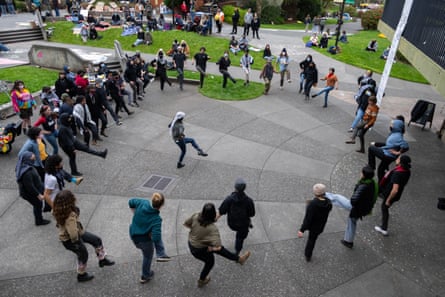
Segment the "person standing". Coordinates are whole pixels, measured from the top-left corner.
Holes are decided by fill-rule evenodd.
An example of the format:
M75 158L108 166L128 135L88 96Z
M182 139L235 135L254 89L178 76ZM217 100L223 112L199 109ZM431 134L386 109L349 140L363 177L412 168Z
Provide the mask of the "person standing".
M372 76L373 72L371 70L367 70L364 75L360 76L357 81L358 81L358 85L359 89L358 93L354 97L354 98L358 104L355 117L348 132L352 132L358 123L362 118L365 110L366 110L368 102L368 97L376 95L376 83Z
M26 129L31 127L31 118L33 115L33 109L37 109L37 104L29 90L25 87L24 82L20 80L16 80L11 91L10 95L13 108L14 112L19 114L20 119L22 119L22 125L23 133L26 134Z
M200 288L207 284L210 280L209 274L214 265L215 260L214 253L218 254L223 257L242 265L246 262L250 255L250 251L245 252L241 257L225 249L222 244L218 228L214 223L216 222L216 210L214 204L210 203L206 203L200 213L195 213L184 222L184 226L190 229L188 240L188 245L193 256L197 259L204 262L204 266L200 274L198 281L198 287Z
M309 100L309 98L312 86L316 87L318 80L318 71L314 62L310 61L308 66L305 70L304 73L305 81L304 88L305 100Z
M305 33L307 33L309 29L309 27L311 23L311 19L310 14L307 14L307 15L304 20L305 28Z
M352 196L350 200L352 207L348 219L347 224L347 228L344 235L344 239L340 242L348 248L352 248L355 235L356 231L356 227L358 220L371 213L372 209L377 198L378 192L378 184L373 180L374 174L374 169L368 166L362 167L361 175L360 179L356 185Z
M42 125L43 130L41 131L45 140L50 143L53 149L52 154L54 155L58 153L57 134L58 134L57 127L57 119L51 110L50 106L46 105L42 105L40 109L40 116L34 124L33 126L36 127Z
M21 148L18 154L19 158L24 152L30 152L34 154L33 165L37 171L40 177L42 182L43 182L44 178L44 165L42 160L40 156L40 152L39 147L38 140L41 136L40 135L42 130L38 127L32 127L28 130L27 134L28 138Z
M59 73L59 78L56 80L55 85L55 92L57 96L61 99L62 99L62 94L67 93L71 96L74 96L76 93L76 87L73 81L66 78L66 73L62 71L60 72Z
M270 89L272 79L275 71L272 64L272 57L268 57L266 61L267 61L262 70L260 74L260 79L263 79L265 84L264 95L267 95Z
M290 71L288 68L290 60L290 59L285 48L284 47L282 51L277 59L276 64L278 65L280 74L280 87L281 91L283 88L284 78L286 75L288 83L292 82L291 81L290 76Z
M132 222L129 229L131 239L136 247L141 250L143 255L142 268L142 272L140 280L142 284L146 283L152 279L155 273L151 270L151 266L154 250L154 246L160 246L164 249L161 235L162 219L159 214L160 212L160 208L164 205L165 199L163 195L159 193L154 193L152 197L152 201L151 203L147 200L139 198L133 198L129 200L128 204L133 214ZM169 258L164 251L164 258Z
M382 160L381 161L377 170L378 180L380 181L383 177L390 164L394 161L403 153L409 150L409 144L405 141L403 136L405 127L403 121L399 119L391 120L390 131L391 131L384 144L378 142L370 145L368 149L368 162L369 166L375 169L376 167L376 157Z
M217 219L221 216L227 214L227 222L231 230L236 231L235 248L235 253L239 255L243 247L243 241L247 238L250 228L252 227L251 218L255 216L255 208L253 200L245 193L246 183L243 178L238 178L234 184L235 191L228 195L219 207Z
M237 35L237 30L238 24L240 17L239 8L235 8L232 17L232 30L231 34Z
M313 61L312 57L313 56L309 54L299 65L300 65L300 87L299 92L300 94L303 90L305 79L305 70L308 68L309 64L309 63Z
M75 117L76 124L80 131L80 134L84 136L84 141L88 147L89 146L90 136L90 130L93 137L92 145L98 145L97 141L102 140L99 136L98 131L96 124L93 120L88 106L86 101L86 97L82 95L78 95L76 98L76 103L74 106L73 113L74 119Z
M59 238L65 248L71 251L77 255L77 280L80 282L91 281L95 276L86 272L87 263L89 255L85 243L92 245L99 260L99 267L110 266L114 265L115 262L107 258L105 250L103 246L101 238L94 234L86 231L79 219L80 211L76 204L76 198L72 192L68 190L63 190L57 194L54 202L53 215L56 220L59 233Z
M196 63L196 68L197 70L200 74L200 88L203 88L204 79L206 75L206 67L207 61L211 58L207 55L205 47L201 47L199 53L196 53L192 62L192 65Z
M184 55L184 50L182 46L178 46L178 52L173 55L173 64L177 72L178 73L177 78L181 92L183 90L184 72L184 65L187 58L185 54Z
M167 74L167 61L164 55L164 53L162 49L161 48L158 52L156 60L156 76L159 77L160 81L160 88L162 92L164 89L165 82L167 82L170 87L172 87L172 83L169 80Z
M376 120L379 111L379 107L377 105L377 99L374 95L368 98L368 105L366 110L361 121L360 121L356 127L350 140L346 141L346 143L351 144L355 144L355 139L358 134L360 141L360 149L356 151L360 153L365 153L364 144L364 136L369 129L373 126Z
M405 187L409 180L411 173L410 169L411 167L411 158L406 155L400 155L396 160L396 167L392 170L386 173L384 177L380 182L380 191L384 198L381 206L382 216L382 222L380 226L375 226L375 230L385 236L389 235L388 234L389 208L396 202L400 200L402 194Z
M172 122L169 124L170 134L175 142L180 148L181 152L177 166L178 169L186 166L182 162L185 156L186 152L186 144L191 143L193 147L197 150L199 156L205 157L209 155L201 149L193 138L185 137L184 130L183 120L185 116L184 112L179 111L176 114Z
M248 86L249 84L249 77L251 70L251 66L253 63L254 62L253 57L249 54L249 50L247 49L245 49L245 53L244 54L241 58L240 61L240 65L242 68L245 75L245 79L244 86Z
M16 182L18 183L20 196L25 200L29 202L33 207L33 212L36 226L46 225L50 223L50 221L43 218L42 211L45 206L43 191L44 191L42 181L37 171L33 165L36 156L33 152L26 151L21 154L16 165L15 174L16 172Z
M311 96L314 98L322 94L323 93L325 93L325 99L323 107L326 108L327 106L329 92L334 89L338 90L338 79L335 74L335 69L333 68L329 68L329 73L323 78L321 78L321 80L326 81L326 87L322 89L317 93Z
M259 37L259 32L258 34L261 22L260 24L260 18L259 18L257 13L255 12L253 16L251 25L253 37L254 40L256 34L257 39L261 39Z
M221 33L222 29L222 27L224 19L224 15L223 11L219 8L217 8L217 11L214 17L215 22L217 27L217 33Z
M230 60L228 51L225 51L224 54L219 60L216 64L219 65L219 70L222 75L223 73L223 83L222 87L226 89L227 81L229 79L234 83L236 83L236 80L232 77L228 71L228 68L231 64L231 60Z
M308 204L306 208L305 216L302 224L298 232L298 237L303 237L303 233L307 230L309 230L309 237L306 243L305 252L304 252L306 261L310 261L312 257L313 250L315 246L316 241L318 237L324 230L329 214L332 209L332 204L325 194L326 192L326 186L323 184L315 184L313 187L313 192L315 196Z
M244 28L243 35L248 36L249 34L249 29L250 29L253 18L252 8L248 8L248 10L244 16Z
M115 102L115 113L118 118L119 118L119 111L122 109L127 112L128 116L134 113L134 111L130 111L127 107L123 98L123 94L122 94L125 90L124 82L122 81L121 80L119 73L115 71L109 73L106 84L106 88L111 97Z

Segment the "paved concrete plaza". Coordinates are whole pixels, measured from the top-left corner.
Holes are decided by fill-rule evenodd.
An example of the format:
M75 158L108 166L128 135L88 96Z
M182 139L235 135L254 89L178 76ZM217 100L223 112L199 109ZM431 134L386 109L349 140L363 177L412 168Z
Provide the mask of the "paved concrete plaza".
M445 296L444 244L445 240L445 213L437 209L437 197L445 196L444 145L433 132L415 125L408 127L405 136L410 145L409 154L413 159L412 176L400 202L390 209L389 237L383 237L373 230L381 217L379 200L372 215L359 222L354 247L351 251L340 244L345 229L348 212L334 207L329 218L326 229L317 242L312 262L306 263L303 253L307 235L302 239L297 238L297 232L302 222L306 200L312 198L312 184L322 182L328 186L328 190L350 196L361 169L367 162L367 155L356 153L357 146L345 144L356 107L352 97L356 88L356 78L364 71L329 59L303 47L301 40L302 32L283 32L260 30L260 39L251 42L260 48L269 41L275 54L285 46L293 59L292 82L280 91L278 74L274 77L270 95L243 102L225 102L202 97L195 85L185 85L183 93L177 86L160 91L158 80L151 84L140 108L132 116L123 115L123 126L110 126L101 147L110 150L106 160L82 153L78 157L78 168L86 177L80 186L67 185L77 196L81 211L81 219L88 230L101 236L110 257L117 262L113 267L99 268L91 247L88 270L95 274L95 279L87 283L78 283L76 279L76 257L58 242L55 220L48 214L43 215L52 222L44 227L34 227L31 205L19 197L14 172L18 150L25 140L24 136L18 137L10 154L0 156L0 296L323 296L389 296L420 297ZM247 193L255 200L257 213L244 247L253 253L244 267L216 256L216 264L211 273L212 280L205 288L199 289L195 286L203 263L192 257L187 246L187 230L181 225L187 217L200 210L205 202L213 202L218 206L233 189L233 183L238 176L247 180ZM153 263L154 279L144 286L139 283L142 256L129 239L128 230L132 214L127 205L129 197L151 197L152 190L142 187L151 175L169 176L173 180L165 190L166 204L162 211L164 244L173 261L166 263ZM391 117L401 113L409 120L409 112L417 99L421 98L437 102L434 129L443 118L443 99L431 87L390 79L379 117L375 126L366 136L366 141L383 141L387 135ZM340 90L331 92L329 108L322 108L323 103L320 97L306 102L298 92L296 63L308 54L312 53L322 75L333 65L340 80ZM189 145L184 168L175 169L180 150L172 141L167 127L175 113L180 110L187 114L185 120L186 134L196 139L210 156L202 158ZM229 230L224 216L218 223L225 247L233 251L234 233ZM240 70L233 67L232 71L237 78L243 78ZM231 28L226 24L222 35L227 37ZM216 65L212 62L208 71L217 73ZM2 126L18 118L13 117L0 122ZM66 168L69 168L67 156L62 152ZM14 44L12 48L31 46ZM259 81L257 71L252 77ZM205 83L213 83L208 77Z

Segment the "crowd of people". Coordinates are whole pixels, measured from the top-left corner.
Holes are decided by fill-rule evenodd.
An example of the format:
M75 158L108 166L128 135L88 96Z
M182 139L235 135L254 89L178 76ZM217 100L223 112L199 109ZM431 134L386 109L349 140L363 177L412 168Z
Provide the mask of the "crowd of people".
M78 262L77 269L77 281L82 282L91 280L94 276L87 272L88 252L84 243L92 244L101 267L114 265L114 261L107 257L101 238L83 228L79 218L80 213L75 194L63 188L65 181L80 185L84 175L78 171L76 160L77 152L82 151L105 159L108 151L91 149L90 145L98 146L103 137L107 137L108 112L118 126L122 124L119 112L126 111L130 116L133 112L126 107L124 95L131 107L139 107L138 101L144 100L145 89L154 77L149 74L149 66L154 67L162 91L165 83L172 85L166 74L168 63L166 59L167 54L160 48L154 60L147 62L137 53L129 59L124 74L108 71L103 64L98 70L106 79L98 78L91 82L88 78L89 69L77 71L75 75L68 66L64 67L55 83L55 91L45 85L42 89L39 118L32 124L33 111L37 109L37 103L22 81L16 81L11 92L13 107L22 120L22 128L28 139L19 151L16 169L16 178L21 196L33 206L35 225L40 226L50 224L49 220L44 219L42 213L51 211L56 221L60 240L65 248L76 254ZM306 260L311 261L317 237L323 232L333 205L349 210L346 229L341 243L348 248L353 248L357 222L370 214L379 196L384 199L381 205L382 223L374 228L384 236L388 236L389 209L399 200L410 177L411 159L406 153L409 149L408 143L404 140L405 124L403 116L399 116L390 123L390 134L384 143L372 143L368 148L368 165L361 169L359 178L350 199L338 194L328 192L325 185L318 183L313 186L314 198L307 204L305 216L297 234L302 238L305 231L309 231L304 254ZM251 254L249 250L242 253L244 241L253 225L251 219L255 214L255 202L245 193L246 183L241 177L235 181L234 191L225 198L218 209L211 203L206 203L200 211L185 219L184 226L189 229L188 246L193 257L205 263L197 282L199 288L210 282L209 274L215 264L214 253L243 266ZM155 276L151 266L154 251L159 262L170 261L162 240L162 220L160 212L166 200L162 193L154 193L150 201L142 198L132 198L127 203L133 215L129 231L132 242L142 253L142 265L140 283L147 283ZM364 136L377 120L379 109L376 98L376 83L372 77L372 71L368 71L358 78L358 90L355 96L357 107L356 116L348 131L354 133L346 143L354 145L357 135L360 140L359 153L365 153ZM326 87L311 95L311 88L317 85L319 77L317 68L312 56L308 55L300 64L300 93L304 93L306 101L325 93L324 107L328 107L328 92L338 88L338 80L333 67L321 80L326 81ZM241 51L240 64L244 74L244 85L249 86L253 58L249 53L248 42L236 40L233 36L227 49L217 62L220 72L223 76L223 88L227 87L227 80L237 83L228 70L231 63L229 52L236 54ZM266 45L263 56L267 61L260 74L265 83L264 94L268 94L274 73L280 73L280 90L286 81L291 84L290 58L285 47L276 58L272 55L270 45ZM186 113L179 111L169 125L171 137L181 151L177 165L178 170L185 166L186 145L190 143L201 157L208 156L193 138L185 136L184 119ZM178 81L182 91L183 85L184 61L191 56L186 41L174 41L171 54L173 66L178 72ZM228 226L236 233L233 253L223 246L216 222L222 215L227 215ZM200 74L200 87L203 87L208 57L204 46L191 58ZM250 28L259 40L255 21L258 17L249 8L242 39L247 39ZM63 170L63 159L59 154L59 146L68 157L71 173ZM220 11L217 26L220 33L223 19ZM381 160L377 170L377 180L375 180L376 158ZM52 146L51 154L47 153L46 143ZM393 161L396 165L393 170L388 169ZM114 101L115 109L111 108L110 99ZM232 20L237 21L236 9ZM238 33L235 26L231 34ZM321 20L316 26L322 26Z

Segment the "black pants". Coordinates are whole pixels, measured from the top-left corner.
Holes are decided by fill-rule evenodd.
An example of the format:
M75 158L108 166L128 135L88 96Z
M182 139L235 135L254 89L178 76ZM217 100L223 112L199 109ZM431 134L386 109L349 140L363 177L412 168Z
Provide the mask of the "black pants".
M43 203L43 202L36 197L22 197L22 198L30 203L33 207L33 212L36 224L40 223L43 219L42 213Z
M160 82L160 89L163 90L164 90L164 87L166 81L171 87L172 83L169 80L167 74L167 72L165 71L161 71L156 74L159 76Z
M123 108L128 115L131 112L128 109L122 96L117 96L113 98L115 101L116 102L115 111L116 116L118 116L120 109Z
M66 249L71 251L77 255L79 263L86 264L88 260L88 251L84 243L87 243L91 245L96 249L102 247L102 242L101 238L96 235L89 232L85 232L81 237L80 235L80 240L73 242L70 240L62 242L62 243Z
M307 80L306 78L304 85L304 93L306 96L310 96L310 91L314 82L313 80Z
M248 36L249 32L249 30L251 26L250 24L244 24L244 30L243 35Z
M388 227L389 215L389 211L390 205L389 208L386 204L387 196L383 201L381 206L382 216L382 223L380 227L384 230L386 231ZM392 201L391 206L397 201Z
M247 238L249 231L249 227L248 227L236 230L233 231L236 231L235 248L236 254L238 255L242 249L244 240Z
M205 264L200 274L200 280L205 280L208 275L213 267L215 262L214 253L216 253L223 257L233 261L238 261L239 257L235 254L234 254L227 250L223 247L221 247L221 250L216 252L209 252L207 247L203 248L196 248L192 246L189 241L189 247L191 252L194 257L204 262Z
M74 150L69 149L62 147L63 151L66 153L69 158L70 167L71 171L71 174L75 175L75 173L78 173L76 161L76 154ZM75 150L82 151L93 155L100 156L101 156L101 153L97 151L90 148L90 147L76 139L75 138L74 145Z
M377 143L373 146L369 146L368 151L368 165L374 169L376 168L376 157L380 159L381 159L381 161L377 170L377 174L379 182L382 179L386 171L388 170L389 166L396 158L390 157L384 154L384 151L378 146L382 146L385 144L381 143Z
M309 236L307 242L306 241L305 253L305 257L310 259L312 257L312 253L315 246L316 241L319 235L319 233L309 232Z
M97 129L99 129L99 119L101 122L101 126L100 131L103 132L107 127L108 121L105 113L103 112L99 112L99 113L93 116L92 114L92 118L93 120L96 124Z
M200 88L204 87L203 86L204 80L206 74L204 68L203 70L200 66L196 66L197 71L200 73Z
M225 88L227 84L227 80L230 79L235 83L236 82L227 70L220 70L220 73L224 74L223 75L223 88Z
M237 34L237 30L238 22L236 21L237 22L233 22L232 31L233 34Z

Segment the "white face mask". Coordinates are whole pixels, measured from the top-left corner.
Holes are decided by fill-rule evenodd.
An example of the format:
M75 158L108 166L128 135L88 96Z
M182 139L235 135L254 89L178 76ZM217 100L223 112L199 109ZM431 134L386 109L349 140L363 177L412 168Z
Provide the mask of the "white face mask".
M24 87L24 85L19 85L18 87L19 89L23 89Z
M224 57L228 57L228 54L224 54Z

